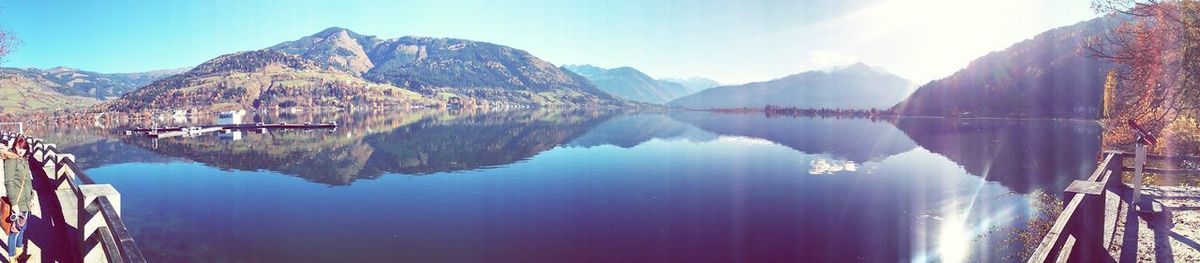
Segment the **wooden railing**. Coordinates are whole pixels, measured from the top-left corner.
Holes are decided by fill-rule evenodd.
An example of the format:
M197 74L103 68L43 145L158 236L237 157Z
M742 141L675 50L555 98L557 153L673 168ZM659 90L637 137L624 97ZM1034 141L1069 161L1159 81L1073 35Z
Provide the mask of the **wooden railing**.
M120 202L120 195L110 184L97 184L76 166L74 155L63 153L53 144L46 143L39 139L26 137L26 142L30 145L35 163L30 165L43 167L42 171L35 171L35 176L44 175L55 189L45 189L54 190L57 200L40 200L45 207L48 202L57 203L61 213L53 215L43 215L43 217L54 216L62 221L64 229L56 229L68 238L68 242L75 243L75 247L53 247L47 249L64 250L72 250L66 253L78 255L76 260L87 262L146 262L131 234L126 227L121 217ZM11 147L17 134L0 132L0 142ZM64 253L44 251L42 253Z
M1089 178L1072 182L1065 191L1065 204L1063 210L1027 262L1115 262L1120 260L1112 257L1108 252L1108 245L1112 243L1117 230L1116 226L1122 205L1128 208L1131 202L1125 199L1133 190L1122 182L1122 172L1133 170L1122 163L1126 160L1134 160L1133 154L1116 151L1103 152L1102 158L1096 169ZM1143 172L1170 175L1180 175L1196 172L1188 170L1164 168L1144 168ZM1184 160L1200 160L1194 157L1187 157L1148 155L1146 159L1169 163L1177 163Z
M1124 156L1115 152L1106 152L1092 175L1085 180L1077 180L1071 183L1066 192L1063 210L1027 262L1104 262L1103 258L1107 255L1104 239L1106 235L1103 225L1105 218L1106 197L1112 191L1121 185L1120 168ZM1111 238L1110 232L1107 237Z

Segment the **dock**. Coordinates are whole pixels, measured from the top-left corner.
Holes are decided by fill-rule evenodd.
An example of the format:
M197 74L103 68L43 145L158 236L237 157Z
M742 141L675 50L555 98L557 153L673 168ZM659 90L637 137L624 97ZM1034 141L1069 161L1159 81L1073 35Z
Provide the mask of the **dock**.
M1065 191L1064 208L1027 262L1142 262L1152 261L1169 262L1200 262L1200 212L1200 187L1174 186L1146 186L1140 192L1140 202L1133 202L1134 187L1122 181L1124 175L1132 172L1133 154L1115 151L1108 151L1103 153L1097 168L1088 178L1072 182ZM1191 157L1148 155L1146 173L1151 174L1160 180L1200 175L1200 171L1193 166L1200 163L1200 157Z
M167 131L179 131L190 127L207 128L213 128L213 127L232 130L246 130L266 128L269 129L314 129L337 128L339 124L333 123L323 123L311 124L313 123L297 124L280 123L274 124L218 124L208 125L186 126L173 126L163 127L141 128L135 128L128 131L139 133L152 132L156 131L160 132Z
M339 127L336 123L322 123L314 124L310 123L298 124L290 124L286 123L270 124L256 123L258 124L222 124L191 126L137 128L128 130L126 134L143 133L152 138L162 138L194 136L206 133L228 130L251 130L274 129L330 129Z
M16 256L17 262L146 262L131 233L126 227L121 215L121 195L111 184L97 184L76 165L74 156L60 151L56 146L36 138L26 137L26 141L30 146L32 156L30 160L34 198L31 203L31 216L28 223L25 249ZM0 143L9 146L13 144L18 134L0 131ZM7 257L7 235L0 230L0 243L4 243L0 253Z
M151 138L164 138L184 136L193 136L211 132L214 132L223 130L225 129L218 127L197 128L187 128L173 131L169 131L153 133L148 133L147 136Z

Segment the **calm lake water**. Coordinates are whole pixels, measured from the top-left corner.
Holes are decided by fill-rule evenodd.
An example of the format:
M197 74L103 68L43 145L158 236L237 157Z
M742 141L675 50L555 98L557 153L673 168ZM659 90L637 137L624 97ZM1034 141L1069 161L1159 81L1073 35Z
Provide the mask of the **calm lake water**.
M76 155L90 177L115 186L122 194L122 214L144 253L151 262L825 262L1024 260L1018 256L1029 248L1019 238L1030 222L1047 218L1038 208L1049 206L1071 180L1085 177L1095 167L1100 128L1091 122L903 119L897 121L772 117L759 114L721 114L698 112L642 113L572 110L540 110L484 113L429 112L261 114L252 121L339 121L337 130L283 131L155 140L120 134L119 129L145 124L118 124L35 127L35 132Z

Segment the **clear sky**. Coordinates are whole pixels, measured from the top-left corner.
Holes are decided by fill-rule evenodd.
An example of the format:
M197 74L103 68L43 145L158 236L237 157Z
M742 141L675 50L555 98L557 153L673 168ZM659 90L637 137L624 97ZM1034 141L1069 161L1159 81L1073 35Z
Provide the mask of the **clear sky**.
M263 48L316 33L331 26L345 27L361 34L390 38L408 35L459 38L496 43L522 49L555 64L592 64L604 67L632 66L656 77L705 76L728 84L766 80L804 71L860 61L877 66L919 83L949 75L973 59L1056 27L1069 25L1095 17L1087 0L754 0L732 1L702 0L676 1L636 0L576 1L550 0L506 1L282 1L254 0L168 1L38 1L0 1L0 25L16 33L25 44L4 60L3 66L43 68L65 66L107 73L190 67L226 53Z

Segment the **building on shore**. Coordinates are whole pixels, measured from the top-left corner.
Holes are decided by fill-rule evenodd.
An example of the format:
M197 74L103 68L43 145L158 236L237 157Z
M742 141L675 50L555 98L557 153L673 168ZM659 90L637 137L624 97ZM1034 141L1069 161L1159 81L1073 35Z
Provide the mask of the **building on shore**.
M242 124L242 120L246 113L244 110L239 110L235 111L227 111L218 113L218 117L217 124L224 125Z

